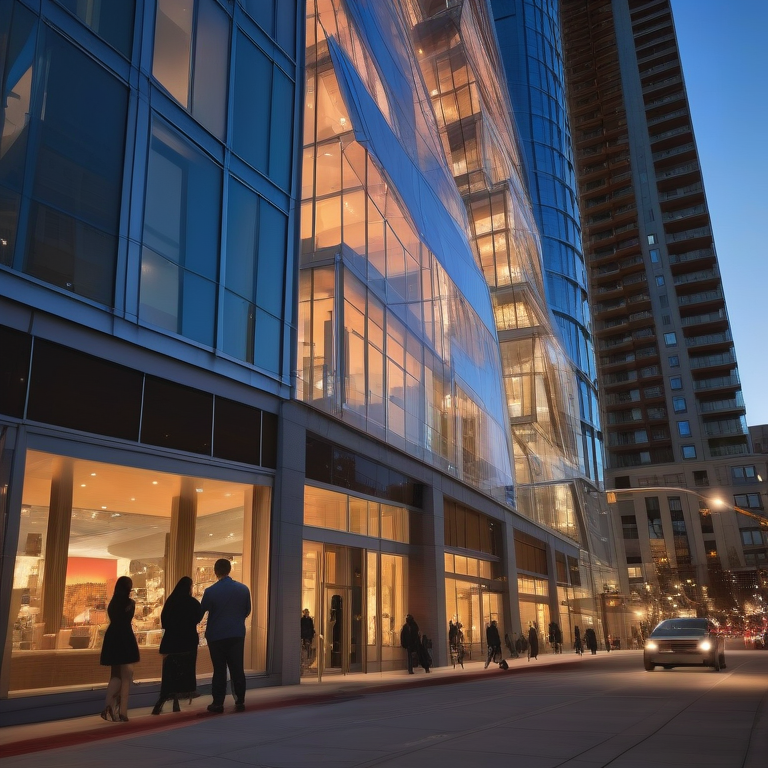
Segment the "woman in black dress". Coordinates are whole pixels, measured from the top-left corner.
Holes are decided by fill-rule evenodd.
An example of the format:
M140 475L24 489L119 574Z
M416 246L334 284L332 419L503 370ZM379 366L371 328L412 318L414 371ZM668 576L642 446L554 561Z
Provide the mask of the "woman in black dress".
M191 698L196 692L196 660L199 641L197 626L203 615L200 602L191 595L193 583L191 577L185 576L180 579L166 601L161 614L161 620L164 633L159 650L164 655L162 673L160 696L152 711L152 715L159 715L166 700L173 699L173 712L180 711L178 696Z
M139 661L139 649L131 624L135 610L135 602L129 597L132 590L132 581L129 577L123 576L116 581L114 592L107 611L110 622L105 634L100 657L100 665L112 667L106 694L105 707L100 716L106 720L127 722L128 698L133 675L133 664Z

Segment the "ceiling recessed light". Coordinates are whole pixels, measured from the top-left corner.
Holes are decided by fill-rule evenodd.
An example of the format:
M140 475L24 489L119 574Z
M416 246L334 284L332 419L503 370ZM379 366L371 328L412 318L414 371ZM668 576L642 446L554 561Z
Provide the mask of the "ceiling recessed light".
M104 505L100 508L103 510L106 510L107 508L108 507Z
M202 493L203 492L203 488L199 488L199 487L194 490L198 493Z
M153 485L157 485L158 483L158 481L152 481L152 483Z
M90 476L94 477L97 475L95 474L97 473L93 472L89 474L91 475Z
M133 497L129 500L134 501L136 500L135 497Z
M85 488L86 486L85 482L84 484L83 482L80 487Z

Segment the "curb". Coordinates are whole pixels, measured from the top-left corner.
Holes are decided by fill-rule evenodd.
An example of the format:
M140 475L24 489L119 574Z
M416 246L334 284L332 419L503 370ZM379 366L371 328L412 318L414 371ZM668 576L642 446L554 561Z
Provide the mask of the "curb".
M553 670L583 668L581 659L553 664L514 667L504 670L470 672L464 675L426 676L417 680L378 684L365 684L331 693L307 694L271 701L258 702L247 706L246 712L251 712L327 703L342 702L367 696L417 688L433 687L495 679L502 675L514 675ZM2 758L68 747L106 739L121 739L143 733L164 731L184 727L201 720L221 716L204 710L174 714L172 722L164 721L161 717L141 716L119 726L119 733L107 726L80 730L59 734L10 742L0 746L0 754Z

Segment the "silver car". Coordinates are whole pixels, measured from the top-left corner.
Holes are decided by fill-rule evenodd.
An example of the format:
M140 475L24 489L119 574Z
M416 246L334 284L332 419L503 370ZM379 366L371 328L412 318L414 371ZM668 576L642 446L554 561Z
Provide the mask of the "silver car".
M716 672L725 667L724 639L717 635L713 624L705 618L675 618L662 621L657 625L645 643L644 650L644 666L646 671L652 671L657 665L667 669L677 666L711 666Z

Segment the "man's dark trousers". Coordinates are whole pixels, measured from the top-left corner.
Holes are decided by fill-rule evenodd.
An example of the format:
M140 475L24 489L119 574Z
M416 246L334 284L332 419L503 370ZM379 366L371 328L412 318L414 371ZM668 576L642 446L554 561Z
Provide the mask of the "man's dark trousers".
M232 637L207 642L213 667L212 690L213 706L223 706L226 694L227 668L229 672L232 689L236 702L245 702L246 684L243 661L244 655L244 637Z

